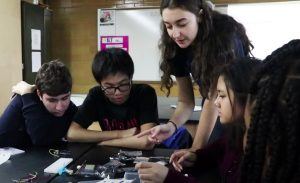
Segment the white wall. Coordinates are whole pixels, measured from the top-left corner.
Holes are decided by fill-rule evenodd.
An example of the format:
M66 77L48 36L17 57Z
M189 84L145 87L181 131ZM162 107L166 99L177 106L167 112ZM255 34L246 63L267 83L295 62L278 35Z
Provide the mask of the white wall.
M21 46L21 7L20 9L21 4L20 0L1 0L0 3L0 113L1 115L9 101L11 94L11 86L22 79L22 69Z
M299 22L300 14L300 1L290 1L288 2L257 3L241 4L236 4L228 5L228 14L234 17L234 18L245 26L248 36L254 46L253 55L258 58L263 59L273 51L293 39L300 39L300 26Z

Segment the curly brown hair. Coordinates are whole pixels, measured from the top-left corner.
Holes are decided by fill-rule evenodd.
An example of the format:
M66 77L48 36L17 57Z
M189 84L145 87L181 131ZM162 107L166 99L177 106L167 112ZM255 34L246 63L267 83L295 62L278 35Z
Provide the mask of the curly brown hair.
M218 75L215 71L216 68L232 61L239 56L235 49L236 42L237 40L241 41L241 45L245 56L249 55L251 50L253 47L248 38L245 31L245 28L231 17L212 10L204 0L162 0L160 8L161 15L165 8L173 9L177 7L192 13L201 20L198 25L199 29L196 37L191 46L193 51L193 60L191 64L191 72L195 81L200 84L200 92L203 97L209 97L208 93L209 93L212 84ZM170 92L170 89L173 85L173 81L171 77L171 62L180 49L170 37L163 23L161 25L162 33L159 46L162 55L161 59L160 68L162 70L163 74L161 78L161 89L166 88L168 96Z
M72 84L72 78L70 73L68 69L63 63L58 60L54 60L47 63L44 63L37 73L35 84L40 93L43 94L45 93L51 96L55 96L66 93L71 92Z

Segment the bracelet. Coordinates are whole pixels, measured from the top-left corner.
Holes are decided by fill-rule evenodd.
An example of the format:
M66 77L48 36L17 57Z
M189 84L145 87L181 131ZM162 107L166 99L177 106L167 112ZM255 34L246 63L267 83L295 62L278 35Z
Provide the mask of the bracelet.
M168 124L169 122L174 125L175 128L175 132L173 133L177 132L177 127L176 123L170 120L169 119Z

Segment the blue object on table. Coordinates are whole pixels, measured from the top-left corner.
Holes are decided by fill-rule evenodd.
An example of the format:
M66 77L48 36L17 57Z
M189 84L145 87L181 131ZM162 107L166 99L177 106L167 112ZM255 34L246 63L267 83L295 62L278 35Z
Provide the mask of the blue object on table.
M181 149L190 148L193 142L193 141L192 137L188 131L185 127L179 127L176 132L170 137L161 143L162 147L174 149Z

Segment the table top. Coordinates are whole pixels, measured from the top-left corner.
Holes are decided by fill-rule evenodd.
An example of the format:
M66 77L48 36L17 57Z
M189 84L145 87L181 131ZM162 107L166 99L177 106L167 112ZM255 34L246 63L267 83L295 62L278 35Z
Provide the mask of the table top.
M110 157L117 155L120 150L127 151L141 151L139 150L123 148L119 148L106 146L95 146L94 148L90 150L77 160L75 164L72 164L69 168L75 171L76 167L76 166L84 164L103 165L109 162L110 161ZM170 157L170 156L174 150L170 149L166 149L156 148L154 149L145 151L144 149L142 152L142 156L147 157L156 157L161 156L166 157ZM74 182L91 180L95 180L96 178L91 177L87 177L69 176L65 174L63 174L63 175L55 177L51 182Z
M49 153L49 149L67 150L71 152L71 156L75 161L91 148L92 148L92 144L67 143L53 146L45 147L34 147L27 149L25 149L25 153L20 154L9 157L11 158L0 166L0 175L1 179L0 182L12 182L12 180L18 180L26 177L31 173L37 172L37 177L34 182L47 182L52 181L50 180L56 176L53 174L45 174L43 170L58 159L58 157L53 156Z
M95 178L90 178L74 176L70 176L65 174L61 175L55 174L50 174L44 173L44 169L57 160L59 158L53 156L49 153L49 149L66 150L70 151L70 155L66 156L74 159L68 166L69 170L70 169L76 170L76 167L84 162L87 164L103 165L109 161L111 156L117 155L120 150L127 151L140 151L140 150L121 148L105 146L98 146L94 144L84 143L67 143L59 145L48 147L34 147L26 149L24 153L12 156L8 161L0 165L0 175L1 179L0 182L11 182L14 180L18 180L27 177L31 173L37 172L37 176L34 180L34 182L44 183L45 182L74 182L90 180L95 180ZM173 151L172 149L163 149L157 148L152 150L146 151L142 151L142 156L150 157L151 156L160 156L169 157Z

